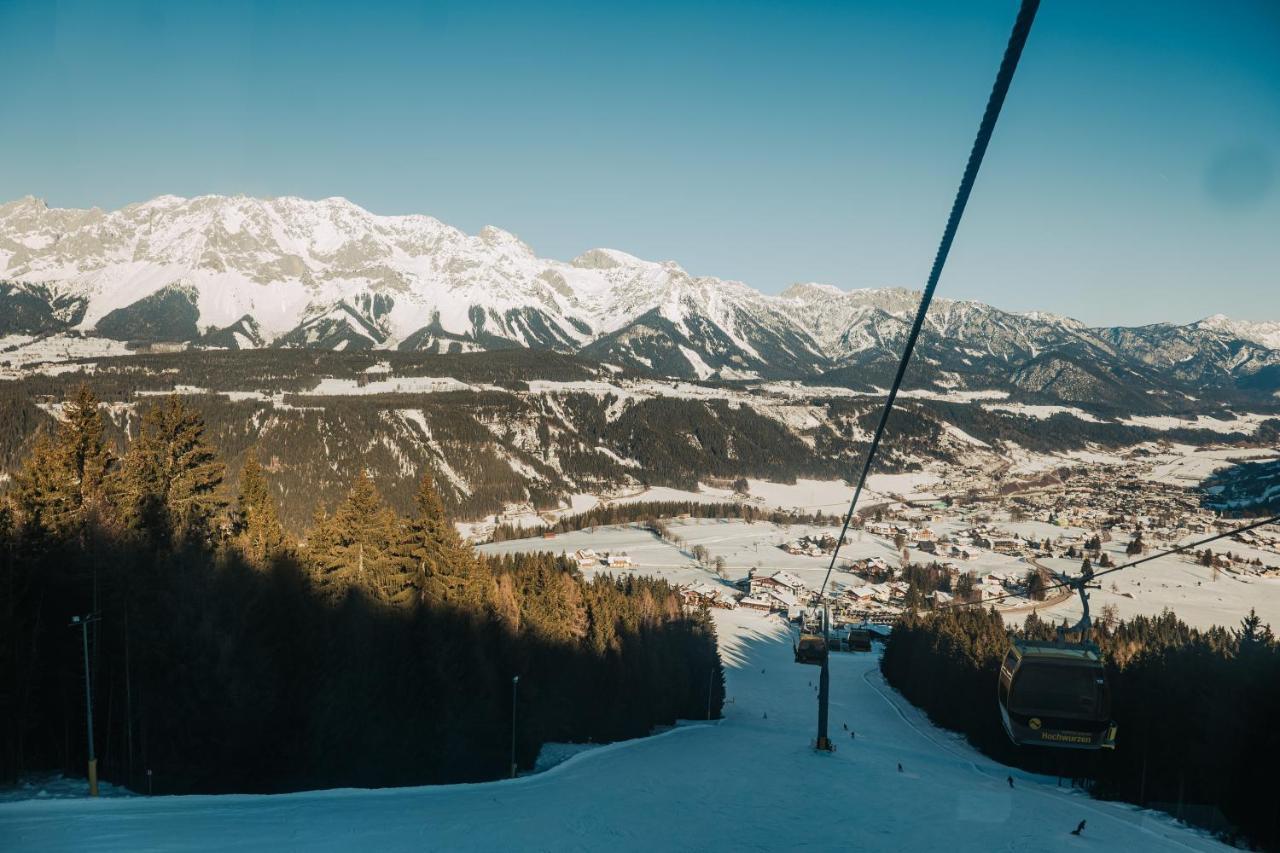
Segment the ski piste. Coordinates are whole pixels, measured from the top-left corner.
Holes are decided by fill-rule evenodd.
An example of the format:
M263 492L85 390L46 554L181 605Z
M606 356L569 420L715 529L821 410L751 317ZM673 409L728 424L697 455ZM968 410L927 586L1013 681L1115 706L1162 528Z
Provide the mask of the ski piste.
M691 721L655 736L590 748L545 772L489 783L372 790L344 789L276 795L220 795L0 802L0 844L6 851L267 850L493 850L504 849L641 851L735 849L1022 851L1124 850L1128 852L1232 849L1162 813L1094 799L1066 783L999 765L967 746L958 735L939 729L883 681L878 668L879 653L832 654L831 722L837 752L817 755L804 742L812 733L814 668L795 665L791 627L780 618L739 610L714 612L726 669L727 690L724 720L714 723ZM1083 819L1088 824L1080 836L1070 835Z

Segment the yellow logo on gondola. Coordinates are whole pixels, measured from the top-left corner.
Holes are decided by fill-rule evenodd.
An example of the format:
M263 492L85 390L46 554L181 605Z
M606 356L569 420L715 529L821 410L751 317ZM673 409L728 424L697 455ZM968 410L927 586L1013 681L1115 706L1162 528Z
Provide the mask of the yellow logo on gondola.
M1087 745L1092 743L1092 736L1087 733L1065 732L1050 732L1042 732L1040 736L1042 741L1046 741Z
M1039 730L1042 724L1039 718L1034 717L1029 720L1029 727L1033 730Z

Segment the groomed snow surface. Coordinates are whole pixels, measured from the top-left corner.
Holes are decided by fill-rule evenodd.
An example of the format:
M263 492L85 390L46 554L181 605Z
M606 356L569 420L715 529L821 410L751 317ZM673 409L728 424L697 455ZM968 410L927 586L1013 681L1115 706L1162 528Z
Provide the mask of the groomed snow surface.
M1101 801L987 760L951 734L938 730L883 682L874 655L833 655L831 721L838 752L818 755L808 746L814 734L817 668L793 664L790 629L777 618L739 611L715 613L727 669L725 719L718 724L690 723L653 737L587 750L540 774L494 783L377 790L337 790L272 796L242 795L0 802L0 848L7 851L400 850L805 850L930 851L1226 850L1220 843L1161 814ZM1069 833L1082 819L1088 823L1081 837Z

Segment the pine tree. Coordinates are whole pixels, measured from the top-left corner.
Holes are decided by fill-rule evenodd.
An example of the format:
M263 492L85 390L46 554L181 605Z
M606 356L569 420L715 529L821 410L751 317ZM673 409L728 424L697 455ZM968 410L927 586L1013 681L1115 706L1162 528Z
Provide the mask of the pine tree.
M30 456L14 478L14 487L11 493L14 507L23 524L30 533L54 533L63 529L68 516L64 493L57 472L58 453L56 444L48 432L43 430L37 434L33 443Z
M431 603L445 602L479 610L489 597L488 573L471 551L464 545L446 514L441 500L429 473L424 474L415 497L415 515L408 520L397 548L400 565L407 579L406 586L412 585L422 600Z
M321 584L341 591L355 584L384 598L391 598L396 592L398 569L394 551L400 521L385 503L368 472L361 470L347 496L335 509L331 516L322 517L313 533L306 551L312 568Z
M104 437L104 423L100 409L100 402L87 385L81 384L77 390L75 398L64 408L64 420L58 431L57 443L63 456L63 470L68 478L67 487L72 501L80 512L95 510L103 494L104 481L112 461L112 455L106 445Z
M102 509L105 479L113 460L104 438L104 425L97 398L86 385L80 385L74 398L64 407L63 418L51 437L46 431L36 441L30 458L15 479L15 500L20 514L33 528L64 535L80 528L91 516Z
M255 563L262 565L285 546L285 536L267 480L255 450L251 450L247 456L240 476L238 501L233 520L232 530L246 556Z
M1045 596L1045 584L1044 579L1038 570L1033 569L1028 571L1025 580L1028 598L1035 600L1043 600Z
M199 412L186 406L175 394L151 408L142 417L139 433L126 454L114 490L127 525L161 542L171 537L179 539L204 539L212 536L215 519L225 504L219 493L225 467L205 438L205 424Z
M1269 625L1263 624L1255 609L1251 608L1249 615L1242 620L1240 629L1235 632L1241 654L1247 653L1259 648L1271 645L1276 640Z

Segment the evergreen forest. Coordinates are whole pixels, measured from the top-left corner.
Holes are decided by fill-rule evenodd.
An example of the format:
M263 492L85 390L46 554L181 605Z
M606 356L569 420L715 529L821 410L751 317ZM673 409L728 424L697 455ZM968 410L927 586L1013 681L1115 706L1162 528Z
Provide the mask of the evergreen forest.
M1280 847L1280 811L1267 770L1280 761L1280 734L1272 723L1280 717L1280 647L1270 628L1251 612L1237 629L1190 627L1168 611L1159 616L1096 622L1091 635L1104 654L1118 736L1116 749L1097 752L1014 746L1002 730L996 699L999 668L1013 638L1053 640L1054 626L1032 614L1021 628L1009 633L996 612L967 606L905 615L889 637L881 664L885 679L941 726L963 733L975 747L1001 763L1086 784L1096 796L1159 809L1235 840L1273 849Z
M282 525L269 471L250 449L233 488L201 412L177 396L155 398L120 444L111 440L104 407L87 387L80 387L55 420L38 430L0 503L0 780L38 769L84 774L87 760L85 674L91 676L94 746L103 778L153 792L271 792L343 786L391 786L500 778L534 763L543 742L607 741L640 736L682 718L719 717L724 681L713 624L705 612L687 610L667 583L638 577L585 579L565 560L544 553L489 560L461 543L430 476L420 480L408 514L391 509L369 472L356 473L341 498L321 509L299 537ZM75 616L92 617L86 629L71 623Z

